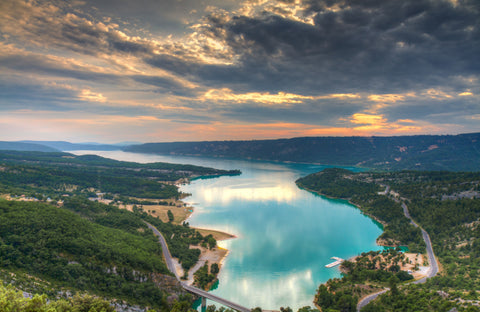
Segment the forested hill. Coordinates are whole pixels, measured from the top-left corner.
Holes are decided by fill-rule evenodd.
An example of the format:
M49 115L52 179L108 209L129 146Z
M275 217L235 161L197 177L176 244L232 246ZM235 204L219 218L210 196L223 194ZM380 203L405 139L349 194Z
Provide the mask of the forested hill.
M186 223L174 222L176 217L190 209L177 199L187 194L182 194L173 182L199 176L212 176L240 174L238 170L221 170L190 165L162 163L143 164L113 160L94 155L77 156L67 153L0 151L0 285L6 284L31 294L46 294L50 300L65 296L71 304L77 299L72 295L78 292L97 296L122 306L121 311L159 311L164 312L168 311L187 312L193 302L167 268L162 258L162 251L157 239L144 221L151 224L164 234L172 256L176 258L186 272L197 263L201 252L199 248L204 245L215 246L216 242L212 235L204 236ZM19 308L4 309L12 306L13 297L5 299L5 291L0 288L0 311L47 311L39 308L28 309L26 303ZM108 311L96 305L96 309L49 309L48 311ZM162 221L162 213L168 214L168 221ZM130 309L135 304L143 309ZM40 300L32 299L38 305Z
M241 158L280 161L287 161L352 166L359 166L390 170L412 169L423 170L480 171L480 132L471 134L449 135L432 135L381 137L311 137L271 140L232 141L190 142L158 143L151 143L128 146L123 150L131 152L222 157Z

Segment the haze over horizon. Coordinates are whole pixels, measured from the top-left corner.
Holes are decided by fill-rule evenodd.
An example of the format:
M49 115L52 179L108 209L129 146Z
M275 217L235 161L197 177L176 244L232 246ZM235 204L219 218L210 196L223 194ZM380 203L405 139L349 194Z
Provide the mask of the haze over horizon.
M476 0L317 0L204 0L142 0L133 2L126 0L2 0L0 7L0 140L63 140L73 142L115 143L124 141L153 142L270 139L306 136L377 136L431 134L456 134L480 131L480 3Z

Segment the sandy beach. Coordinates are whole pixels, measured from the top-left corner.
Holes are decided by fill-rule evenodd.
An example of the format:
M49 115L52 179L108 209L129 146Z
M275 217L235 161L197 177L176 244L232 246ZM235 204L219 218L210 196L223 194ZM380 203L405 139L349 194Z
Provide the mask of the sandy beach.
M194 208L186 205L182 200L160 200L163 202L167 202L169 205L137 205L138 208L142 209L153 217L157 217L164 222L169 222L168 215L168 211L171 211L174 217L173 223L179 225L186 221L194 211ZM188 271L188 278L185 282L189 285L192 285L194 281L194 275L197 270L204 266L207 261L209 265L216 263L221 270L222 264L229 252L228 250L217 246L214 248L210 249L199 246L192 246L189 248L195 248L200 250L201 252L198 262ZM212 235L217 242L220 241L236 238L236 236L228 233L212 229L196 228L192 227L204 236ZM176 258L173 258L178 276L184 276L184 271L181 265ZM133 204L119 204L118 207L122 209L133 210ZM99 202L105 202L105 200L99 198ZM157 200L148 199L151 201L161 202ZM137 200L145 200L147 199L135 198Z

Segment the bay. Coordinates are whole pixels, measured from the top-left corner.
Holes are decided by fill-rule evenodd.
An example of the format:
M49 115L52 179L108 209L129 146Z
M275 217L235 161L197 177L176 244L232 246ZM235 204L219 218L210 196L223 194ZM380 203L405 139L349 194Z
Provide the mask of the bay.
M329 199L298 188L295 183L297 178L326 168L320 165L265 162L215 158L172 156L130 153L118 151L73 151L77 154L95 154L114 159L139 162L164 162L199 165L223 169L241 169L242 175L193 180L190 184L181 186L181 191L192 194L183 201L194 207L194 214L187 220L191 226L221 230L236 235L235 239L219 242L219 246L231 251L222 265L218 286L211 291L215 294L247 307L260 307L271 310L289 306L294 310L307 305L312 306L315 293L319 285L334 277L341 277L338 268L325 268L326 264L334 261L330 258L334 256L346 259L366 251L381 249L374 241L382 232L381 226L346 201Z

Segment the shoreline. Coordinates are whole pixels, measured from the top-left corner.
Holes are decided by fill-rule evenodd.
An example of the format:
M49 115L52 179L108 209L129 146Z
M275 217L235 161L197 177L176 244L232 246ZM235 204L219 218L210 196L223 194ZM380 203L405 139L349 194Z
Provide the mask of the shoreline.
M184 192L183 196L178 199L148 199L152 201L161 201L168 202L170 205L138 205L137 207L152 216L158 218L164 222L169 222L168 211L172 212L174 216L173 224L180 225L187 222L196 209L191 205L189 205L182 200L190 195ZM190 248L200 249L201 253L197 262L188 272L188 279L183 281L189 285L193 285L194 281L194 275L207 261L210 267L215 262L219 268L217 275L221 273L221 268L230 251L217 245L212 249L199 246L190 246ZM226 232L214 229L197 227L189 227L199 232L203 237L210 235L218 242L236 238L237 236ZM178 276L184 276L184 271L177 258L172 258ZM133 211L134 204L119 204L117 208ZM107 204L110 202L102 198L95 198L100 202ZM137 200L147 200L140 198L133 198ZM174 184L179 188L182 184ZM209 288L214 284L212 283Z
M346 201L353 206L358 209L359 209L362 214L368 217L382 226L382 232L384 232L384 228L387 224L387 223L370 214L365 212L360 206L354 203L349 199L339 198L329 196L317 191L312 190L308 188L301 186L297 185L298 187L307 191L321 196L332 200L342 200ZM397 247L395 246L387 245L382 243L380 238L381 234L376 240L376 244L379 246L386 247Z
M220 273L224 262L230 252L228 249L221 247L217 245L211 249L198 246L190 246L190 248L200 249L201 253L197 262L188 272L188 279L184 281L187 285L194 285L194 274L207 263L210 267L214 263L218 264L219 271L216 275L214 281L208 284L206 291L210 290L214 284L218 281L218 276ZM236 238L237 236L226 232L214 229L197 227L190 227L199 232L203 237L210 235L218 242ZM175 223L180 224L188 221L195 211L195 207L192 205L188 205L181 200L191 195L184 192L187 196L181 198L177 202L181 203L181 207L188 211L181 219L175 221ZM178 276L184 276L184 271L177 259L173 258ZM189 184L194 179L185 179L179 183L174 184L179 188L180 188L182 184ZM195 179L202 178L202 176L200 176Z

